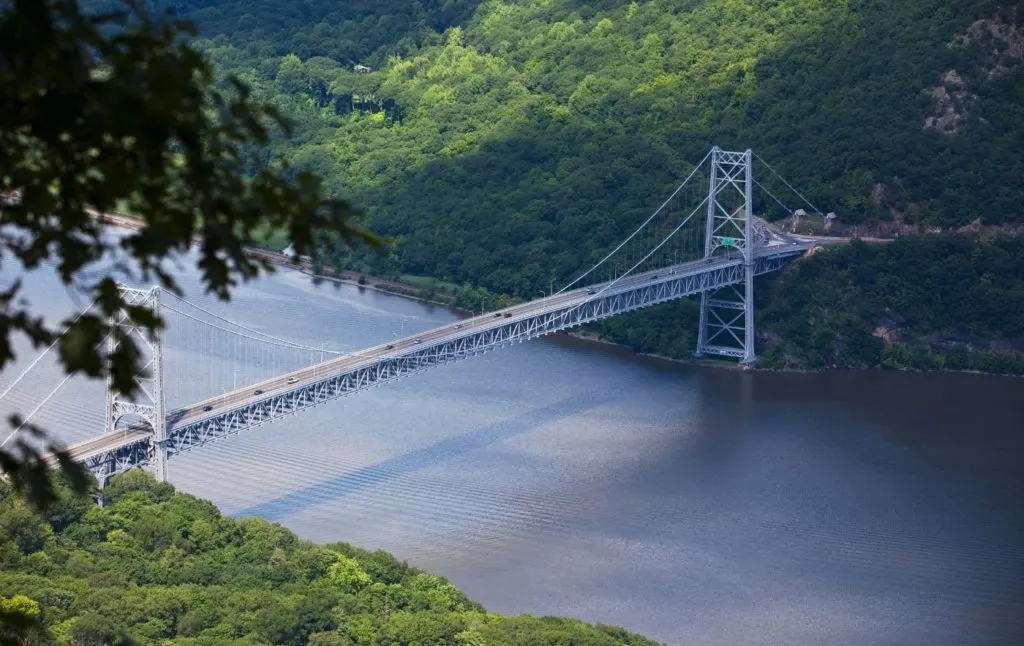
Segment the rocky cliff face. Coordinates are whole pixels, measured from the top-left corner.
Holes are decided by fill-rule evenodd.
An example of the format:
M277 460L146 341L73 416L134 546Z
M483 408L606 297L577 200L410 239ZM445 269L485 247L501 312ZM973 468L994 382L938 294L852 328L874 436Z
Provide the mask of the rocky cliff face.
M934 113L925 119L925 128L935 130L949 136L956 135L969 112L977 108L976 103L979 97L973 88L1004 76L1024 58L1024 30L1015 23L1021 16L1015 7L1007 16L996 16L976 21L965 31L948 43L948 47L956 53L964 70L950 68L943 73L939 84L931 87L930 92L934 105ZM983 113L979 118L984 119Z

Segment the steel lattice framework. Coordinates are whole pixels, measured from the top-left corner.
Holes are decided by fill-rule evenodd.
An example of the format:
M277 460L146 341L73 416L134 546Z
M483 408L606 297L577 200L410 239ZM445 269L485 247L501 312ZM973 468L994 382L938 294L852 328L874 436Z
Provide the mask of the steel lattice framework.
M132 402L108 392L105 434L70 448L73 457L95 473L102 483L111 476L137 466L152 465L159 480L167 479L167 460L173 456L309 408L437 366L635 310L698 294L702 297L697 353L735 357L745 364L754 363L753 277L776 270L811 247L809 242L774 232L752 217L753 151L733 152L712 148L703 259L556 294L463 322L328 361L168 413L164 408L161 342L159 336L133 325L126 312L118 312L111 325L128 335L146 355L147 378L140 381L140 395ZM121 289L129 306L160 307L160 289L140 290L125 287ZM697 209L651 251L655 251L693 216ZM109 342L108 351L116 351L116 341Z
M740 250L744 261L743 292L735 284L702 292L697 349L697 356L711 354L738 358L746 365L754 364L756 358L754 348L753 280L755 273L755 251L765 232L754 225L752 207L752 151L730 152L714 147L711 154L711 166L705 244L705 258L711 258L722 251Z
M164 405L161 339L159 334L134 324L126 309L121 309L110 319L111 329L119 329L143 351L145 359L142 372L143 376L138 379L138 394L136 400L130 400L115 392L108 376L106 392L106 432L115 432L120 428L134 428L147 427L152 436L151 461L159 480L166 480L167 469L164 442L166 429ZM120 285L120 291L127 306L141 306L159 313L161 288L157 287L142 290ZM108 356L118 348L117 335L109 334L107 341ZM107 474L96 472L102 479Z
M569 293L567 300L538 311L509 318L496 318L493 324L402 351L368 359L341 372L326 372L322 378L298 385L288 391L253 399L233 408L215 411L205 418L178 425L174 421L176 414L172 410L166 422L166 437L162 444L168 458L218 440L365 389L382 385L428 369L549 334L566 330L602 319L704 292L713 291L745 281L748 266L742 257L694 262L641 275L627 285L613 284ZM104 449L91 452L81 461L101 478L155 461L154 435L139 428L107 435L93 441ZM804 253L806 246L788 245L784 247L766 248L753 258L753 273L761 274L779 270L787 261Z
M134 430L127 432L118 432L107 435L97 439L104 440L115 439L119 441L114 448L95 453L80 462L95 475L102 487L110 477L139 466L155 466L155 444L153 440L153 434L145 431Z

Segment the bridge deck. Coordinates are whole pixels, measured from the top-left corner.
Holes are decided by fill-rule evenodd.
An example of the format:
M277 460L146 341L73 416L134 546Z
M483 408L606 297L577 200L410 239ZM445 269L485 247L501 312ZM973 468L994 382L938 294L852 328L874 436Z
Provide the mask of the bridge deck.
M499 347L585 324L602 318L733 284L743 281L742 257L722 257L695 261L534 300L499 311L476 316L330 360L171 411L166 417L166 447L170 456L315 405L422 370ZM152 432L136 428L110 433L73 446L69 452L103 478L148 461L152 448ZM788 241L757 249L755 271L760 274L779 269L784 262L806 251L809 243Z

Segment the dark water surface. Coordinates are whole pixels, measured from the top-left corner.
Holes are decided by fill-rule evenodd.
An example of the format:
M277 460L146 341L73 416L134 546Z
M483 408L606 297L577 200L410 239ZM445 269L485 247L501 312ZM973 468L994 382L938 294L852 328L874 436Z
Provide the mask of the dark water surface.
M228 514L265 516L319 542L343 540L369 548L381 548L447 577L490 610L505 613L563 614L627 627L671 644L941 645L1023 643L1024 495L1024 380L973 375L842 372L819 374L752 373L679 367L642 359L618 350L562 340L539 340L440 368L276 423L170 461L171 479L178 488L211 499ZM293 339L349 351L454 320L451 312L352 287L314 287L301 274L285 273L242 289L225 315Z

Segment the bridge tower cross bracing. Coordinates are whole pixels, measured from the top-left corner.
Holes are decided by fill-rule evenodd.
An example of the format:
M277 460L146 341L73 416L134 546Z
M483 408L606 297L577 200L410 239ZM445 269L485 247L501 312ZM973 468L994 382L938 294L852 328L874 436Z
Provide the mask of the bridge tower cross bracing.
M754 332L753 287L756 235L753 221L752 198L753 175L752 170L752 151L736 152L724 151L717 147L712 148L705 244L705 258L711 258L723 248L729 255L738 251L742 254L744 267L743 290L734 284L712 292L702 292L697 349L696 355L717 355L738 358L743 364L750 365L756 361Z
M149 426L152 432L150 443L150 461L159 482L167 481L166 423L164 414L163 361L160 332L134 324L126 310L122 309L109 321L113 329L120 328L144 354L143 365L143 376L138 379L138 391L134 400L115 393L109 377L107 383L105 430L110 433L132 425L142 423ZM129 306L142 306L159 313L161 288L157 286L144 290L119 285L120 292ZM117 349L117 340L112 333L108 339L107 349L110 354Z

